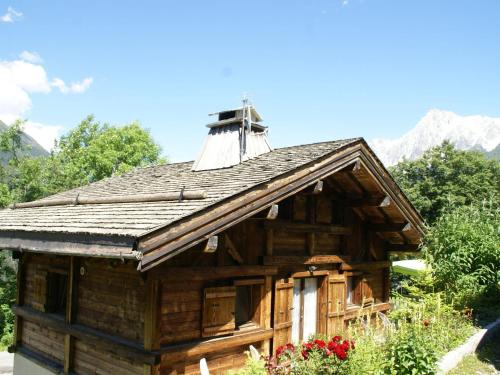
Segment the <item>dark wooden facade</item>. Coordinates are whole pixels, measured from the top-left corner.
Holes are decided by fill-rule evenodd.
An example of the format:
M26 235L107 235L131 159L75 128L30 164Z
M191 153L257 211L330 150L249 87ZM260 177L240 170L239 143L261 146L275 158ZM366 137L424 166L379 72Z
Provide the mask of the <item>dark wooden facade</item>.
M244 364L244 352L250 344L267 354L279 345L292 341L294 322L294 288L305 288L300 280L313 279L315 304L315 332L331 335L341 332L349 321L361 315L390 309L389 292L389 251L416 250L421 234L413 208L396 203L401 197L378 177L367 163L351 158L328 173L314 176L319 167L308 169L279 182L282 194L242 211L225 211L223 215L239 214L239 218L218 225L208 222L183 234L182 226L177 231L180 251L166 257L164 250L172 246L167 240L158 246L158 238L173 234L160 231L152 233L136 246L151 261L43 254L20 252L18 304L13 308L17 317L15 351L59 373L116 375L191 374L199 373L199 359L205 357L214 375ZM268 197L274 186L270 182L266 188L251 193L264 195L254 197L252 203ZM203 233L195 239L188 238L195 230ZM297 184L298 178L309 178L303 185ZM311 321L299 323L301 329ZM295 306L304 308L303 300ZM249 194L235 199L248 199Z

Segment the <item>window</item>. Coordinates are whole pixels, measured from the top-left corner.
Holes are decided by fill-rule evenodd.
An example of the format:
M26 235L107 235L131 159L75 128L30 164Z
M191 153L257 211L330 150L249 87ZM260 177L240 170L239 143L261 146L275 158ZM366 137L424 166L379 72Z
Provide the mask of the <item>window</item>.
M348 277L347 280L347 297L346 301L348 305L352 305L353 303L353 277Z
M49 313L53 313L63 315L65 315L66 311L67 289L67 284L68 278L66 274L52 272L48 272L47 277L47 291L45 307L45 311Z
M346 283L346 299L348 307L361 306L366 306L374 303L373 294L371 286L366 277L364 277L360 274L358 277L353 275L348 277Z
M347 277L346 284L346 302L348 307L359 306L361 303L361 277L352 275L352 276Z
M223 335L230 334L239 331L254 329L260 326L261 322L260 306L263 295L264 279L244 279L230 282L232 286L221 286L205 288L204 293L203 321L202 334L203 337Z

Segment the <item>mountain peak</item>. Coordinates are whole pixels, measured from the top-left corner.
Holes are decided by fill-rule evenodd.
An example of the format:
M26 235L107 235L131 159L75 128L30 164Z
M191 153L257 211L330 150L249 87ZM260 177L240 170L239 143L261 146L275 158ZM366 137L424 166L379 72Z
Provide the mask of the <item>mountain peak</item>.
M382 161L387 165L394 165L403 158L414 159L419 157L428 149L438 145L447 140L451 141L458 148L463 150L480 149L491 151L500 144L500 118L496 118L478 115L466 116L461 116L451 111L436 109L430 109L417 125L401 137L396 139L374 139L369 143Z

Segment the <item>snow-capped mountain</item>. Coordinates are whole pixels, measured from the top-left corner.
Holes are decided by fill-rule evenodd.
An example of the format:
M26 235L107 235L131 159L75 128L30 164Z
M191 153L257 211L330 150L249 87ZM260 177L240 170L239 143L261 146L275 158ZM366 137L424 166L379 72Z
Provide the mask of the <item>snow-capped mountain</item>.
M386 166L394 165L404 157L411 159L417 158L430 148L440 144L445 140L450 140L458 148L464 150L475 149L485 151L491 151L500 144L500 118L495 118L477 115L471 116L461 116L449 111L432 109L420 120L416 126L401 137L396 139L373 139L369 144Z

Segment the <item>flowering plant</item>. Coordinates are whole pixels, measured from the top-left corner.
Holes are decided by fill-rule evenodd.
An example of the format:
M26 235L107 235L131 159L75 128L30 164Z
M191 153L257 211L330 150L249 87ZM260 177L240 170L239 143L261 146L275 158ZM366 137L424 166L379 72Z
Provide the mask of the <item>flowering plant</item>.
M355 349L355 343L340 336L335 336L329 340L323 340L318 338L309 340L297 347L290 343L281 346L277 348L274 357L269 358L266 366L268 373L273 375L280 374L289 374L293 375L306 374L319 374L332 375L345 373L348 358L351 351Z

